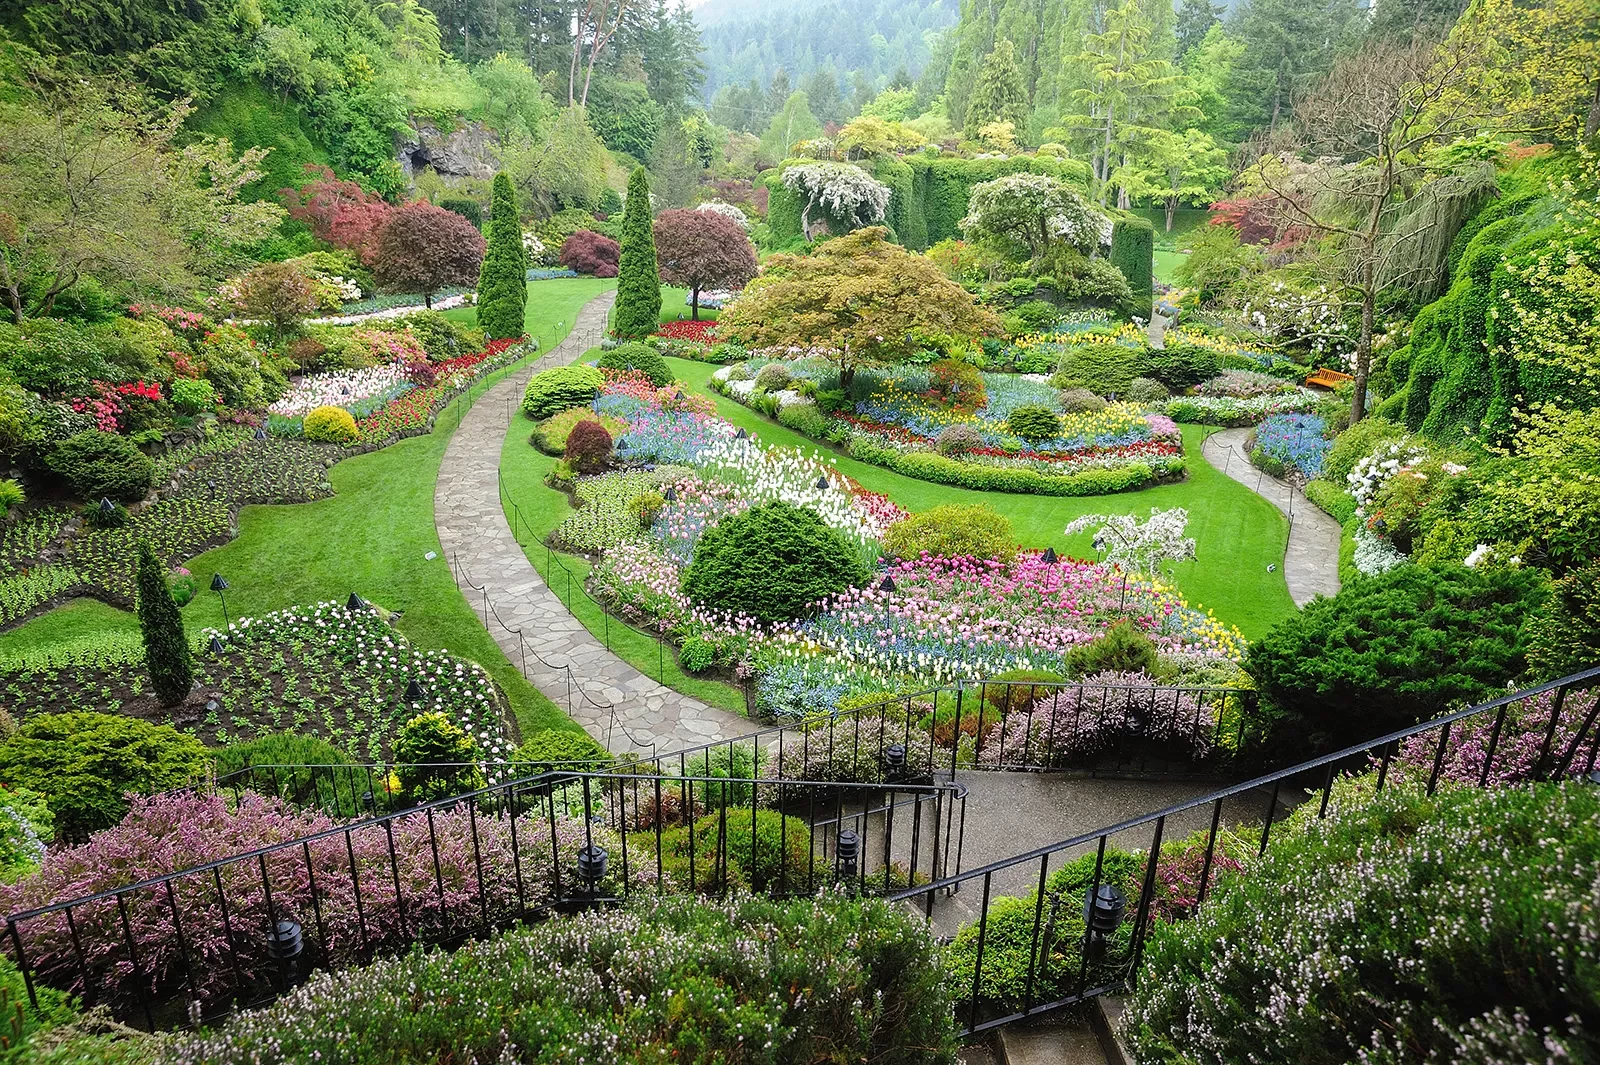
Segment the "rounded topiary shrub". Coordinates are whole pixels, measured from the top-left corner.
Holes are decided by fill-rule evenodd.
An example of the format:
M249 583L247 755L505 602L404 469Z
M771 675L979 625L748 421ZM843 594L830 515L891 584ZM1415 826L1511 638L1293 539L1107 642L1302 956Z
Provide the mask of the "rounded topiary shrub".
M515 752L512 762L527 765L529 773L550 765L574 763L607 763L611 761L611 755L604 746L584 732L572 729L546 729L535 732Z
M760 368L755 378L757 391L767 393L781 391L788 388L792 379L791 375L786 367L778 363L770 363Z
M1015 557L1017 546L1009 519L991 508L980 504L945 504L911 516L892 525L883 539L885 552L904 559L917 559L923 554L947 557L970 556L981 559L990 558L1008 561Z
M565 366L546 370L535 375L529 382L522 403L523 411L536 420L542 420L558 412L577 406L584 406L593 402L604 382L603 374L597 368L586 366Z
M591 474L603 470L608 464L613 448L612 435L597 421L585 420L577 423L568 434L564 455L571 468L582 474Z
M59 834L68 839L79 839L121 821L128 808L126 793L149 794L183 786L203 777L209 763L208 751L196 740L169 727L118 714L75 712L32 716L0 746L0 779L11 785L31 788L48 796Z
M655 387L664 387L672 383L674 378L664 359L655 349L644 343L635 341L623 343L604 353L597 363L599 368L625 372L629 371L643 373Z
M748 807L730 806L727 810L708 813L695 822L691 831L679 828L663 839L663 859L669 873L687 888L691 839L695 854L695 889L715 893L727 889L805 891L812 863L811 854L811 829L803 820L764 808L753 813ZM831 870L818 860L816 872L819 878L831 879Z
M1211 349L1193 344L1176 344L1160 349L1153 349L1145 353L1142 370L1144 376L1155 379L1171 389L1180 390L1196 385L1215 376L1220 369L1217 353Z
M839 532L828 527L814 512L780 502L770 502L724 519L702 536L683 581L684 592L708 607L748 615L766 623L798 618L816 601L867 581L869 573L853 545Z
M1143 350L1109 341L1075 344L1064 354L1059 371L1052 383L1061 388L1083 388L1102 396L1123 394L1134 377L1139 374L1143 360Z
M1095 393L1084 388L1071 388L1060 392L1059 404L1066 413L1082 413L1099 411L1107 407L1107 402Z
M313 442L347 444L355 442L359 435L353 415L348 410L336 406L326 405L315 408L305 415L302 424L304 439Z
M969 453L984 445L983 438L976 428L966 423L955 423L947 426L940 431L935 442L936 450L942 455L958 457Z
M45 460L49 469L64 479L77 496L92 501L102 498L123 501L142 499L149 491L155 478L155 464L127 438L111 433L93 430L69 437L57 444Z
M1137 377L1130 384L1124 397L1128 401L1136 403L1151 404L1162 402L1171 397L1168 388L1159 381L1150 377Z
M1024 440L1031 442L1052 439L1059 435L1061 430L1061 420L1055 412L1044 406L1031 404L1019 407L1012 411L1005 423L1007 431Z
M1090 643L1073 648L1067 656L1067 663L1073 675L1079 677L1110 672L1121 673L1155 673L1157 666L1157 648L1153 641L1127 621L1119 621Z

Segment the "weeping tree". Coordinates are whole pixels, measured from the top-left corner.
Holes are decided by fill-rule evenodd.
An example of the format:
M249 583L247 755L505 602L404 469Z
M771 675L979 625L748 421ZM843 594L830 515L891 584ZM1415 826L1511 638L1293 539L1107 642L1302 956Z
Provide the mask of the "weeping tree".
M1435 150L1480 126L1487 105L1483 98L1457 91L1482 58L1471 42L1449 41L1436 47L1417 40L1403 45L1375 39L1337 62L1327 77L1299 106L1293 127L1264 135L1253 146L1259 161L1253 171L1282 227L1323 239L1334 252L1336 277L1360 315L1353 370L1352 422L1364 417L1378 297L1385 276L1384 259L1398 261L1397 246L1387 239L1407 211L1403 193L1410 188L1428 196L1427 186L1459 170L1459 164ZM1301 159L1317 160L1314 165L1298 165Z
M813 240L813 212L819 211L829 219L839 221L849 230L876 225L884 220L892 191L860 167L847 163L822 161L791 166L783 172L783 185L800 199L802 232L806 240Z

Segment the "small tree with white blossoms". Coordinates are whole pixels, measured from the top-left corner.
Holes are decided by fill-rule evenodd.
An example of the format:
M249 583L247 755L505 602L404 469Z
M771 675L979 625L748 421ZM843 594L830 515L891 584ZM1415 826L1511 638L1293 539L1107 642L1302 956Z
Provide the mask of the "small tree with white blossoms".
M1069 536L1097 526L1094 539L1095 550L1104 552L1104 561L1119 566L1125 571L1156 577L1173 564L1196 558L1196 541L1184 535L1188 521L1186 508L1152 509L1150 518L1142 522L1136 515L1089 514L1074 520L1063 531Z
M1085 255L1092 255L1109 239L1110 219L1091 205L1066 183L1046 175L1020 173L977 184L971 192L967 215L959 224L969 239L987 239L1014 253L1024 247L1032 258L1040 258L1053 244L1062 243Z
M694 209L700 212L715 214L728 218L741 226L748 233L751 227L750 220L743 210L733 204L717 200L712 200L701 204Z
M801 231L807 240L812 239L811 212L819 207L829 217L843 222L853 229L877 224L884 219L891 195L889 187L878 181L859 167L846 163L822 161L791 166L783 173L783 184L802 201Z

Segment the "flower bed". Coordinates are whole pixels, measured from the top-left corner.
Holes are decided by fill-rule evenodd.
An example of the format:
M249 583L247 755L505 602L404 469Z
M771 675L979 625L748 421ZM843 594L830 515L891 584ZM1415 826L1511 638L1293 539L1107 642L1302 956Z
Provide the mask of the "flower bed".
M1165 413L1177 422L1234 427L1254 425L1270 415L1309 411L1317 405L1320 397L1305 388L1290 392L1244 398L1229 396L1180 396L1167 401L1164 406Z
M1252 463L1279 478L1293 471L1306 480L1321 474L1324 459L1332 443L1325 435L1325 422L1320 416L1313 414L1273 414L1264 419L1254 432L1249 452Z
M757 359L716 372L712 387L750 407L777 413L782 423L802 433L846 446L852 457L922 479L974 488L1062 495L1082 495L1125 490L1183 474L1182 437L1173 420L1132 403L1114 403L1090 412L1061 412L1058 391L1039 378L1005 374L976 374L982 388L963 392L942 387L931 372L914 367L859 371L851 391L860 398L831 418L810 397L838 388L837 368L823 357L805 356L785 360ZM1025 407L1049 410L1047 436L1020 437L1011 418ZM766 392L764 373L787 386ZM765 367L777 365L784 373L774 376Z
M708 345L716 342L715 332L717 323L713 320L678 320L664 323L658 328L657 335L673 340L679 340Z

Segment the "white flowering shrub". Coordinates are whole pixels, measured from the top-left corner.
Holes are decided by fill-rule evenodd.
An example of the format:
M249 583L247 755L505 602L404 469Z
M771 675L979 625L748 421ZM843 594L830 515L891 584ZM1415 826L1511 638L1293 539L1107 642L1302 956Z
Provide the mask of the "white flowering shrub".
M1188 520L1186 508L1159 509L1152 507L1149 519L1142 521L1135 515L1088 514L1074 520L1064 528L1065 534L1072 535L1097 526L1094 539L1096 550L1104 553L1106 562L1136 573L1158 576L1164 566L1196 558L1196 541L1185 535Z
M1109 217L1089 204L1077 191L1058 179L1039 174L1019 173L980 183L972 189L967 214L959 223L969 238L989 236L1026 246L1034 256L1042 253L1049 242L1059 241L1087 255L1110 242L1112 222Z
M1301 290L1276 281L1254 301L1243 306L1242 310L1249 324L1258 330L1282 341L1302 345L1315 357L1338 357L1348 370L1353 370L1356 342L1356 327L1343 315L1343 306L1338 293L1325 286Z
M719 215L736 222L748 233L751 227L751 223L745 212L735 205L722 201L712 200L704 203L695 208L696 211Z
M885 218L892 190L859 167L848 163L820 161L790 166L783 174L783 185L802 200L802 228L808 240L811 233L811 212L819 208L830 218L839 220L851 228L875 225Z

